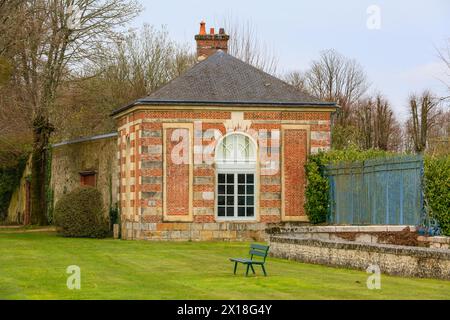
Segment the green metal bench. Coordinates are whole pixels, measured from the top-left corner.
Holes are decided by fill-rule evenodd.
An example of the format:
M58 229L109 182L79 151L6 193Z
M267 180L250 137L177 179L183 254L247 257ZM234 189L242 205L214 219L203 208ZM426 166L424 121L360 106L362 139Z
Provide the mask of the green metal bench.
M234 274L236 274L237 266L239 262L247 266L246 271L246 275L247 277L250 267L254 275L255 271L252 265L260 265L265 276L267 276L267 274L264 266L267 255L269 250L269 246L257 244L251 244L250 249L250 259L242 258L230 258L230 262L231 261L235 263L234 268Z

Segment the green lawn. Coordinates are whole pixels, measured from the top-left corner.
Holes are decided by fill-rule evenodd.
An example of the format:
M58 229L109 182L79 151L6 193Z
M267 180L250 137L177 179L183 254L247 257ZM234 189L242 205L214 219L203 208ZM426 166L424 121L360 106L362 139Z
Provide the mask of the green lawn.
M264 277L257 268L257 276L245 277L241 268L235 277L232 273L232 264L228 261L229 257L246 255L249 243L209 242L158 242L82 239L73 239L59 237L52 233L10 233L0 230L0 299L450 299L450 282L430 279L416 279L382 276L381 282L382 286L381 290L367 290L366 285L367 274L364 272L306 264L279 259L269 258L267 265L268 277ZM66 286L66 268L70 265L78 265L81 269L81 290L69 290Z

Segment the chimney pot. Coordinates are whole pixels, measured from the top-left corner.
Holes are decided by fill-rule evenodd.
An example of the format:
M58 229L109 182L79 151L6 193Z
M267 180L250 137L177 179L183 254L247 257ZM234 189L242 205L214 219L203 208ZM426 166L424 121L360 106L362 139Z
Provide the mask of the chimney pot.
M214 28L210 28L210 34L213 35L215 34L215 29Z
M224 28L220 28L219 30L219 34L225 34Z
M206 23L203 21L201 21L200 24L200 30L199 34L201 35L205 35L206 33Z

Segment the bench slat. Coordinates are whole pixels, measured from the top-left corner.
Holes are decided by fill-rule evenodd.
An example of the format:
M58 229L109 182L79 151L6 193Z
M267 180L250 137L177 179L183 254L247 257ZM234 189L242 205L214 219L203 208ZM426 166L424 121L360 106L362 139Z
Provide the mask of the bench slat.
M259 256L264 258L265 257L267 256L267 252L263 252L255 250L250 250L250 254L253 255Z
M256 249L268 251L269 247L269 246L257 244L251 244L251 249Z

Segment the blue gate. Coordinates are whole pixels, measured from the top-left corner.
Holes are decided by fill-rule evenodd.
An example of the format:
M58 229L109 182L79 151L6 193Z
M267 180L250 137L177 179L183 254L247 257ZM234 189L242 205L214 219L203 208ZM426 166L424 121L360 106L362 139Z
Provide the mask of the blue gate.
M423 164L423 157L416 155L389 158L375 159L362 162L343 163L326 166L325 173L329 179L330 189L330 209L328 219L330 223L339 224L355 224L359 225L370 224L413 225L419 224L421 219L423 206L422 186Z

